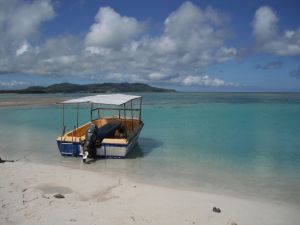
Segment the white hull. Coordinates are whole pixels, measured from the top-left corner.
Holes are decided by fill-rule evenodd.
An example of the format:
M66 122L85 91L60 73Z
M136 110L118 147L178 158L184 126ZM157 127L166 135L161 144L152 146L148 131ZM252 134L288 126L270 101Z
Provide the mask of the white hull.
M104 139L104 140L100 148L97 148L97 152L96 155L102 157L122 158L124 158L137 144L139 136L143 126L140 126L139 130L135 132L135 133L129 140L126 144L120 143L114 143ZM82 156L83 154L83 148L81 145L80 150L80 154L78 155Z

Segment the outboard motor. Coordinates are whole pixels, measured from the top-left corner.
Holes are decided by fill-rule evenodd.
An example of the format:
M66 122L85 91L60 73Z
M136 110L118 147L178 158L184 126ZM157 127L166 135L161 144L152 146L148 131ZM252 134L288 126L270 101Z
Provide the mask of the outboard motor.
M96 155L96 144L98 132L98 128L97 125L93 124L91 124L88 128L86 132L85 139L85 141L83 145L83 160L85 163L88 156L88 155L91 157L95 157Z

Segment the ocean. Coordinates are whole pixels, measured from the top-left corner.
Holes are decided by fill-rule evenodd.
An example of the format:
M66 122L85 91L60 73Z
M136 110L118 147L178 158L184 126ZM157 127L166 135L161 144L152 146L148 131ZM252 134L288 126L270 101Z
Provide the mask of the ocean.
M143 97L143 109L142 118L145 124L140 137L138 146L130 153L126 159L102 159L88 165L82 164L80 158L70 158L60 156L56 143L56 137L62 133L62 114L61 105L52 103L79 96L80 95L20 95L10 94L0 95L0 156L4 159L20 159L35 162L89 170L132 179L136 181L182 189L197 190L259 198L263 198L300 204L300 93L140 93ZM76 110L69 106L66 110L68 128L72 128L76 123ZM88 121L88 108L80 108L80 122Z

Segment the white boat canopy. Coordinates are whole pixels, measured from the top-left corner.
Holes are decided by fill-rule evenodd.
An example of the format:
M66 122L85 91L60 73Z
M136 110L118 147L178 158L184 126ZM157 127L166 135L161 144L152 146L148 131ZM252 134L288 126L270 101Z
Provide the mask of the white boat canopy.
M140 98L142 97L140 96L129 95L123 94L108 94L104 95L100 95L88 96L80 98L72 99L71 99L60 103L64 104L83 103L94 103L98 104L115 105L121 105L125 104L130 101Z

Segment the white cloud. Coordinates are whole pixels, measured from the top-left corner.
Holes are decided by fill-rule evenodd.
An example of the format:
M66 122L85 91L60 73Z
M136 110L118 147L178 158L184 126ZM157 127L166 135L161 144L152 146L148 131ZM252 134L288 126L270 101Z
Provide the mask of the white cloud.
M261 7L256 11L255 16L252 22L253 29L253 33L254 33L256 39L261 42L267 41L273 38L277 35L277 25L278 19L276 15L271 8L267 6L262 6L264 7Z
M16 73L21 74L56 75L74 75L91 77L100 82L120 82L124 81L133 82L172 83L188 85L222 85L222 80L196 75L210 65L227 61L235 58L237 51L234 47L226 46L226 41L231 32L228 26L228 17L210 7L202 9L190 2L185 2L165 19L163 32L155 36L143 35L145 23L130 17L122 16L109 7L100 8L95 18L95 23L91 25L90 30L83 38L70 35L65 35L47 39L43 42L34 41L33 36L38 33L38 29L42 22L54 16L53 8L50 1L42 1L26 2L13 0L14 4L5 3L7 10L11 12L21 11L25 14L20 8L27 7L34 16L34 10L39 11L35 20L30 15L26 31L20 31L22 38L15 39L11 38L7 45L0 46L0 74ZM6 16L0 24L8 24L10 20L14 20L14 14ZM0 25L1 32L8 36L11 32ZM190 78L186 74L194 74Z
M183 84L189 86L195 85L200 86L212 86L216 87L223 86L227 86L228 84L223 80L215 78L211 78L207 75L201 76L190 76L192 75L185 77L182 81Z
M295 30L290 30L280 31L278 25L279 19L274 11L268 6L264 6L259 8L256 12L253 20L251 24L253 28L253 34L257 42L258 48L263 51L283 56L288 55L300 55L300 27Z
M31 46L31 42L38 40L39 32L39 28L42 23L54 17L54 10L50 0L38 0L34 1L14 0L5 1L1 0L0 3L0 74L19 73L26 73L27 68L38 62L38 58L34 58L39 46L33 47ZM34 69L32 71L36 72Z
M170 76L170 75L163 73L158 72L154 72L150 74L149 75L149 79L152 81L160 81L165 80L171 77Z
M29 47L29 45L25 40L24 43L21 45L19 49L17 49L16 54L18 56L22 55L23 54L27 51L28 51Z
M1 3L0 12L1 17L0 22L0 31L2 35L2 39L7 38L11 39L13 41L15 40L22 41L27 38L38 33L38 29L41 23L54 17L54 11L50 1L46 0L34 1L33 2L17 0L11 0L9 1L5 1Z
M7 89L11 88L18 87L26 86L28 84L22 81L16 81L14 80L9 82L0 81L0 87L3 88L9 88Z
M236 83L228 82L225 81L217 78L214 78L208 75L190 75L178 74L170 76L164 75L165 74L154 73L156 79L151 80L154 81L159 80L161 84L172 84L188 86L192 86L211 87L239 87L240 85Z
M121 48L124 44L130 40L130 39L135 37L143 31L143 25L133 18L127 17L122 17L111 8L109 7L103 7L99 9L99 10L95 18L96 22L91 26L90 31L85 38L85 42L87 46L97 46L110 48L117 49Z
M230 31L226 26L226 20L228 20L226 16L219 13L210 7L202 9L190 2L186 2L171 14L164 22L165 26L164 33L160 38L156 39L152 45L157 46L158 53L166 54L175 56L176 64L186 64L190 63L197 67L206 66L216 62L221 61L219 57L219 48L228 48L224 46L225 39L229 36ZM228 60L234 58L236 53L234 48L231 48L235 51L229 52L223 52L222 56L223 60L226 56Z

